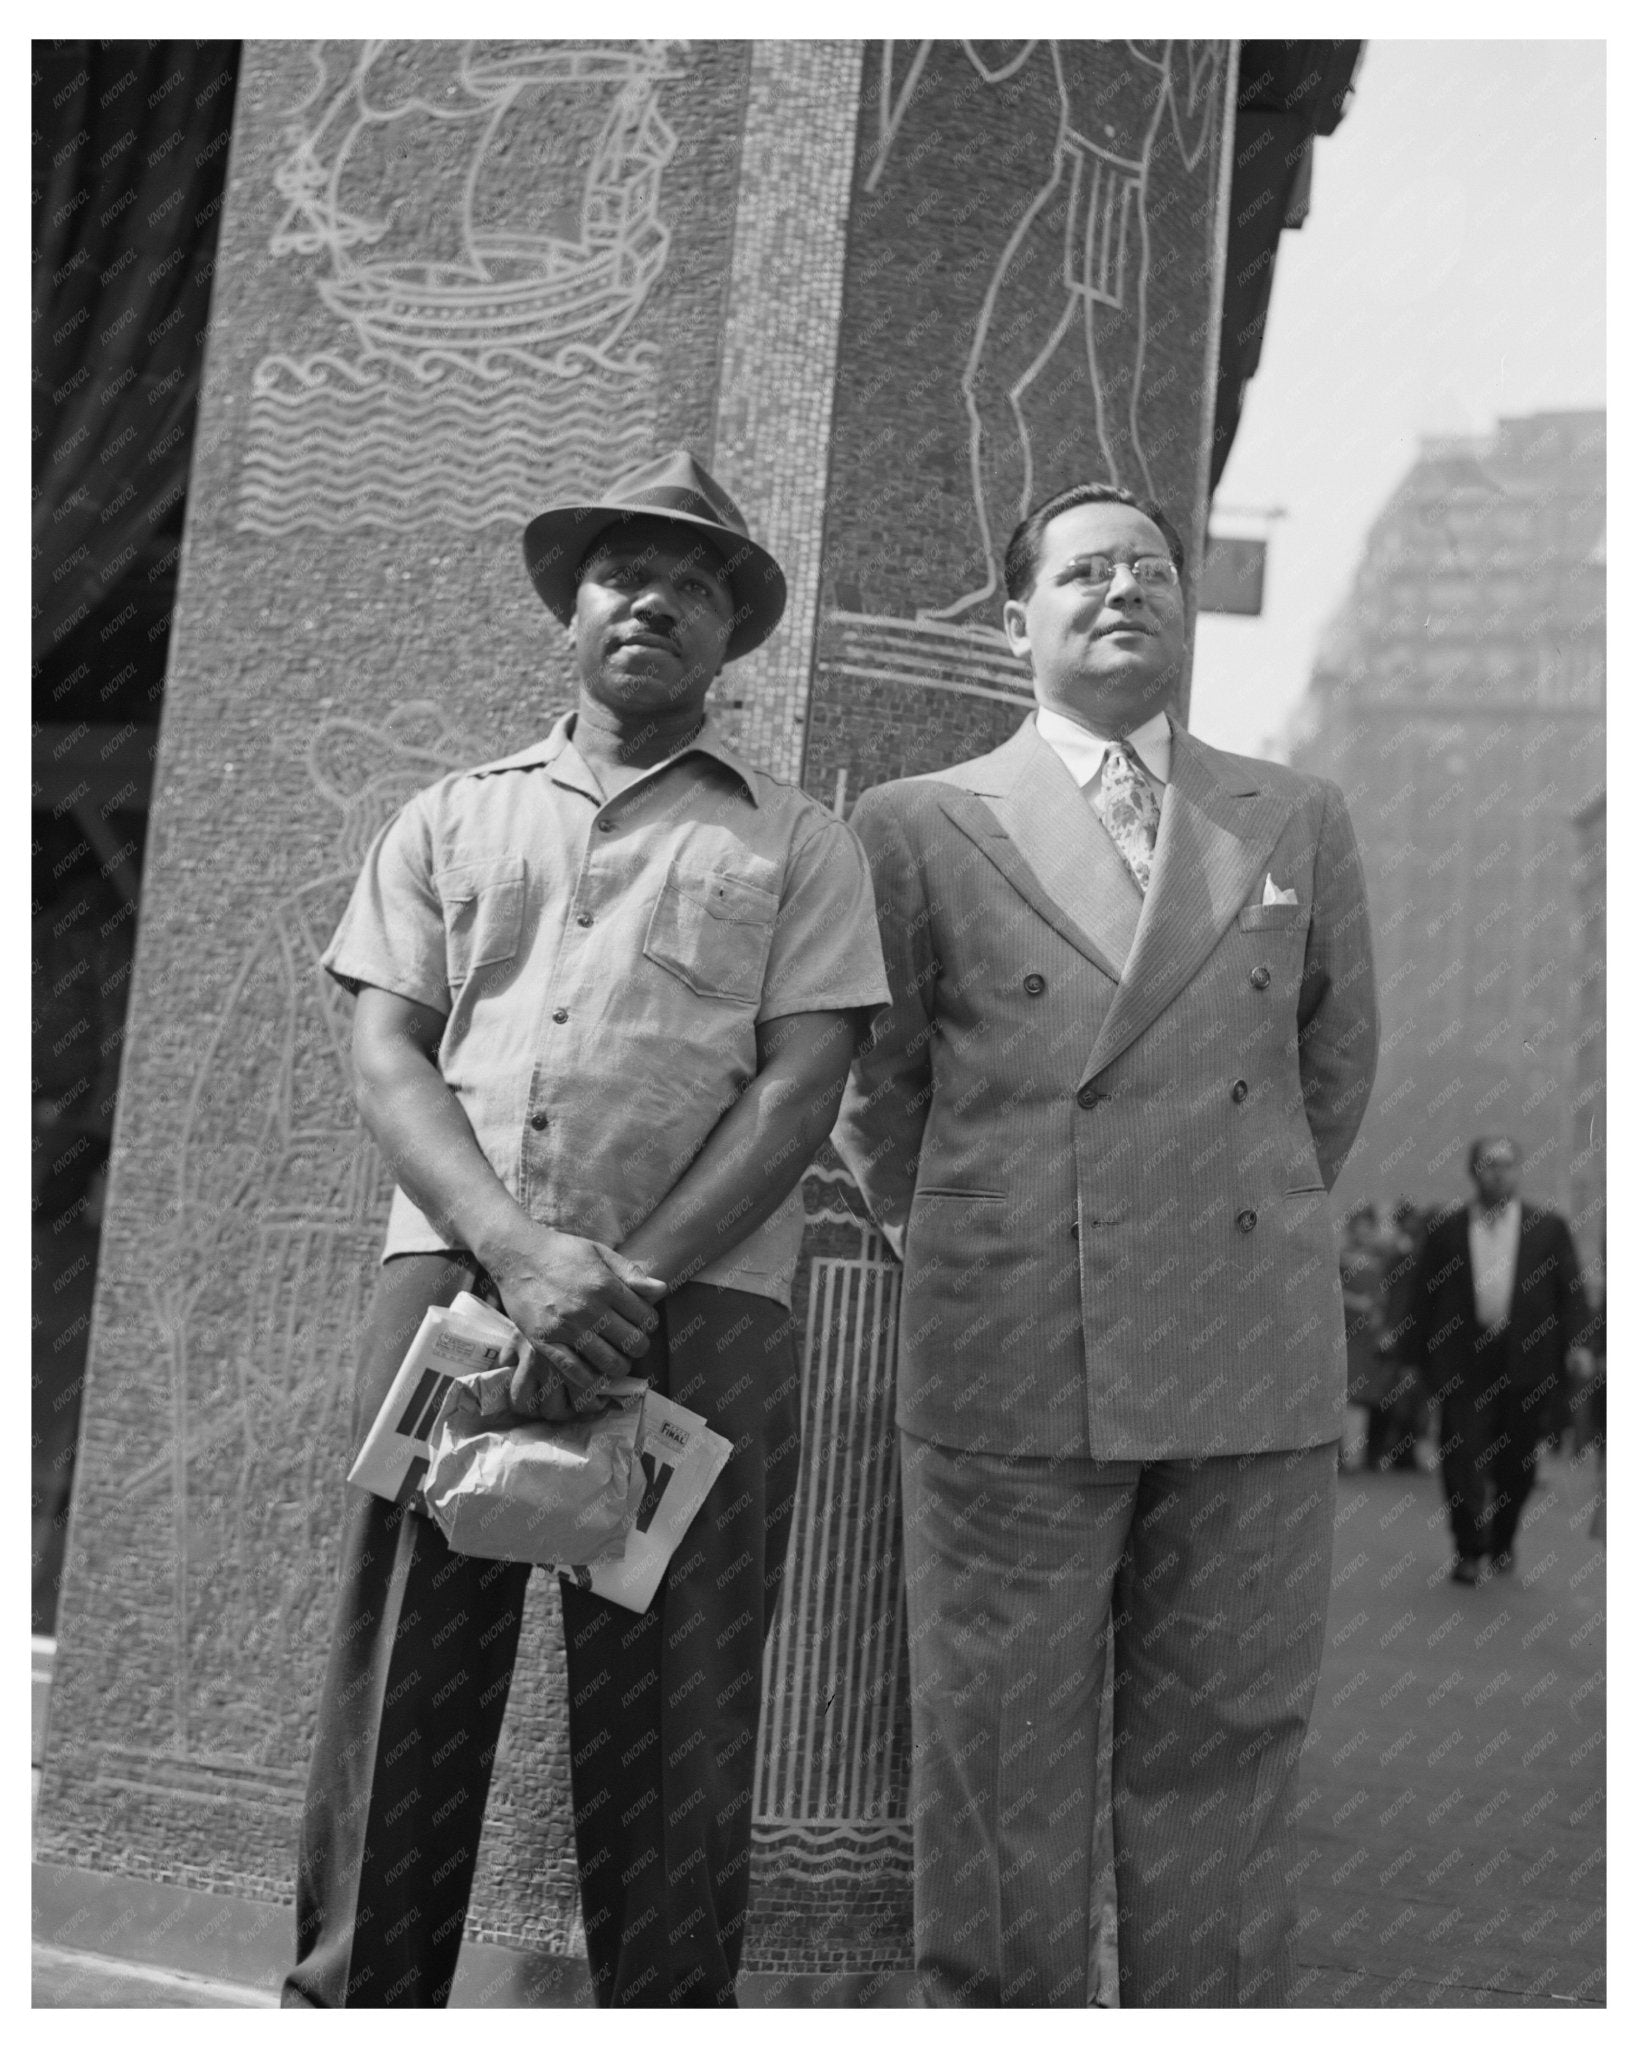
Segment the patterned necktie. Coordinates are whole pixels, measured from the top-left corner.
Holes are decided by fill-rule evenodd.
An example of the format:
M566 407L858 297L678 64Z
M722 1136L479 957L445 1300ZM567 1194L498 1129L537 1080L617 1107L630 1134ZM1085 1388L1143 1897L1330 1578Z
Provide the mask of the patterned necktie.
M1159 818L1159 802L1131 746L1124 740L1112 743L1104 755L1099 798L1094 808L1134 877L1140 892L1146 893L1150 879Z

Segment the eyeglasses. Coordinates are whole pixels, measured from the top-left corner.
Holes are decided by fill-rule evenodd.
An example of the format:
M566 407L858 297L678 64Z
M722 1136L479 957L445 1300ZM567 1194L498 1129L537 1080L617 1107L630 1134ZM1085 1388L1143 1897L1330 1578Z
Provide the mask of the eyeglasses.
M1083 579L1096 586L1106 586L1113 582L1117 567L1126 567L1138 583L1151 588L1176 587L1180 580L1176 565L1169 556L1154 555L1142 556L1124 564L1102 554L1079 558L1071 565Z

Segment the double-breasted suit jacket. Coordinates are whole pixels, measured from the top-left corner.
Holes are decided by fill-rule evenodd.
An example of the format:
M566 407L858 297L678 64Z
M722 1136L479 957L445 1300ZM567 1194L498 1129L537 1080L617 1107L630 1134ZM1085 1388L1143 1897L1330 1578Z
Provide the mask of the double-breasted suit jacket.
M896 1400L900 1425L936 1443L1000 1453L1128 1459L1215 1455L1320 1444L1339 1434L1345 1383L1341 1298L1327 1195L1359 1126L1374 1073L1378 1020L1358 849L1338 790L1287 767L1218 752L1176 728L1149 890L1142 896L1099 819L1032 719L991 755L865 793L851 819L870 855L893 1002L852 1074L835 1140L904 1266Z

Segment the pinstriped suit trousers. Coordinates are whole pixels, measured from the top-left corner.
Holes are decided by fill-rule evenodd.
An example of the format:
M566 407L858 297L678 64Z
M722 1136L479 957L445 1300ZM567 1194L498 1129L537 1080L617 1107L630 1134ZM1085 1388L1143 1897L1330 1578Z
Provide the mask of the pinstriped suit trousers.
M901 1434L912 1711L916 1961L923 2001L936 2006L1084 2006L1090 1997L1096 1767L1106 1639L1114 1651L1113 1824L1122 2006L1274 2006L1291 2002L1295 1977L1290 1807L1323 1652L1333 1539L1336 1447L1158 1462L1028 1458L962 1451Z

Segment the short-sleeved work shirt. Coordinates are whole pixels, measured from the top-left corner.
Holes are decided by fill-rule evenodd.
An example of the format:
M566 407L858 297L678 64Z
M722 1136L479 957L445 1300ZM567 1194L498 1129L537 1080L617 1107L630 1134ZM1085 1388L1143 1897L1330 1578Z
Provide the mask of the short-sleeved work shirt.
M537 1221L618 1246L674 1185L757 1069L755 1026L786 1014L877 1008L888 1000L867 861L850 827L803 794L742 760L707 722L691 746L607 801L572 741L572 713L542 743L506 759L447 777L415 796L375 840L323 965L349 989L373 984L446 1014L438 1064L503 1185ZM803 1224L800 1189L750 1235L727 1249L695 1278L788 1302ZM397 1189L383 1255L449 1248L447 1238Z

